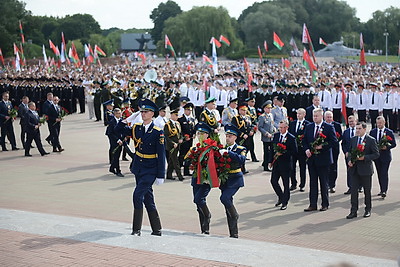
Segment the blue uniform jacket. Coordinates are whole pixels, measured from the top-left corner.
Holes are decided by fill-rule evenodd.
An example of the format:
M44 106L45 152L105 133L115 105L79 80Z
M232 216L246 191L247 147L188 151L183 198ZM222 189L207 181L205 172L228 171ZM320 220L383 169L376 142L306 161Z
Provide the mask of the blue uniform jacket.
M232 149L228 152L230 158L232 159L231 164L231 169L240 169L245 162L246 160L246 148L242 146L235 144ZM230 173L227 180L224 184L220 186L220 189L231 188L236 188L243 187L244 185L243 173L240 171L241 172L234 173Z
M130 127L120 121L115 128L115 132L120 134L123 136L131 136L134 141L135 149L135 154L131 168L132 173L138 176L153 176L157 178L165 178L165 164L166 159L164 131L152 123L145 134L145 128L142 123L137 123ZM145 158L149 155L156 156L153 158Z

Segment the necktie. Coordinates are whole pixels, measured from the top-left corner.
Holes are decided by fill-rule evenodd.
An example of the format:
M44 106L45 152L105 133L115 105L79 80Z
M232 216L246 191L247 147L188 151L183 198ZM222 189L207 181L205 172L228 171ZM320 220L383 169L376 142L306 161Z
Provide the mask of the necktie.
M354 128L351 128L351 131L350 138L354 137Z
M362 99L362 94L360 94L360 105L362 105L363 104Z
M282 143L283 137L283 135L280 135L279 143Z
M348 105L349 101L349 94L347 94L346 98L346 102Z
M315 139L318 137L319 133L319 126L316 126L315 136L314 134Z
M219 94L219 101L221 101L222 89Z
M375 93L373 93L372 100L372 105L374 105L374 99Z
M362 143L362 139L363 138L359 137L358 142L358 144L361 144Z
M197 100L199 100L200 89L199 91L198 89L197 96Z
M299 120L297 127L296 132L298 132L301 126L301 122Z
M382 137L382 130L379 130L378 141L380 141Z
M388 103L389 93L387 93L386 99L386 103Z
M338 97L339 93L337 93L336 96L335 104L338 104Z
M229 146L228 149L228 151L231 151L231 146Z
M321 103L322 102L324 102L324 91L322 91Z

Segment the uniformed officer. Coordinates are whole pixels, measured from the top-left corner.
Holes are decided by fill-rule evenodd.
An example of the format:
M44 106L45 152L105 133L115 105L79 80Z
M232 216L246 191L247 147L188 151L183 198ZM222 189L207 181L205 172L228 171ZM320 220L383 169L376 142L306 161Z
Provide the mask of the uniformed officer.
M232 99L231 99L228 107L223 110L222 115L222 125L224 125L231 124L232 122L233 117L237 116L238 114L237 105L238 107L238 99L236 98Z
M239 84L237 92L237 96L239 103L245 102L245 101L249 96L249 91L246 87L246 80L245 82L242 78L240 81L239 79Z
M278 128L279 126L280 121L288 119L287 118L287 110L285 106L284 108L284 101L285 103L284 96L280 95L275 97L274 98L274 102L275 106L271 111L272 114L274 119L274 124L275 128Z
M181 173L180 166L178 158L178 153L181 145L183 141L181 127L178 121L178 117L179 107L171 112L171 116L169 120L164 127L164 131L166 142L166 148L169 153L167 153L168 157L167 159L168 163L167 172L167 179L174 180L176 179L172 177L172 175L174 169L180 181L183 181L184 179Z
M244 181L241 166L245 163L246 159L246 148L242 146L236 144L237 137L241 134L240 130L236 126L229 124L225 125L226 143L226 150L220 150L221 155L222 153L227 152L231 161L231 166L228 177L227 181L220 186L221 193L220 200L225 208L230 236L232 238L238 238L238 228L237 223L239 216L233 203L233 197L239 189L239 188L244 186Z
M256 133L258 116L257 117L257 112L255 106L255 100L254 96L250 96L246 101L248 105L248 113L246 113L250 116L252 129L253 129L253 135L249 135L249 137L247 141L247 149L249 153L250 151L252 162L259 162L259 161L256 156L254 150L254 134Z
M192 113L194 106L192 103L187 103L187 104L183 106L184 112L182 116L177 119L180 124L182 132L183 140L182 144L180 145L179 158L180 163L181 167L183 164L184 170L183 175L185 176L189 176L191 175L189 171L189 165L184 162L184 158L192 146L195 133L195 120L193 116L192 117Z
M105 108L104 115L104 125L107 127L110 121L113 117L113 112L114 102L112 99L102 103Z
M154 182L157 186L164 182L165 174L165 140L163 130L153 125L152 119L158 108L155 103L148 99L141 99L138 103L142 117L143 123L137 123L130 127L125 125L124 121L120 121L116 127L116 131L121 133L125 136L131 136L134 141L136 151L131 166L131 172L135 175L136 185L133 194L133 201L134 209L133 216L132 235L140 236L143 216L143 203L148 213L153 235L161 236L161 224L154 200L153 191L152 186Z
M214 111L216 107L215 103L216 99L212 97L210 97L205 101L206 107L199 117L199 122L203 122L207 124L208 124L209 127L213 129L213 132L210 137L213 138L213 135L217 134L219 129L219 123L216 118Z

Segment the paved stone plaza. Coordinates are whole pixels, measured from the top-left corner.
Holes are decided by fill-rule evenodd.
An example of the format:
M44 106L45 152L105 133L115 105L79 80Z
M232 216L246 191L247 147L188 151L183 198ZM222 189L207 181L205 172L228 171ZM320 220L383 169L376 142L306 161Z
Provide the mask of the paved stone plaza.
M335 194L330 194L330 206L328 211L306 213L302 210L308 206L308 192L292 191L288 209L283 211L273 206L277 200L269 181L270 173L262 171L260 164L247 161L247 167L251 174L245 176L245 186L236 194L235 201L239 215L239 239L229 239L224 207L219 201L220 189L212 189L208 201L212 216L209 236L201 235L195 206L192 202L192 193L189 178L182 182L168 180L162 186L154 186L156 201L164 231L162 237L151 236L147 217L144 218L144 230L141 237L130 236L130 225L132 218L132 190L134 186L133 175L128 171L129 162L120 162L125 178L119 178L108 172L108 142L103 124L88 120L86 113L67 116L62 125L61 142L66 151L41 157L36 148L31 150L32 158L26 158L23 151L0 152L0 266L208 266L289 266L330 266L342 263L361 266L397 266L397 259L400 255L400 148L393 149L394 159L391 164L388 197L384 200L376 196L379 191L377 176L373 175L373 208L371 218L362 218L363 206L360 206L359 217L352 220L345 219L350 207L350 196L342 194L347 190L343 155L339 159L339 176ZM258 133L255 138L257 158L262 159L262 144ZM48 135L46 125L42 130L42 141ZM14 125L17 138L20 132L18 121ZM46 142L45 149L51 153L51 148ZM16 144L21 147L19 137ZM359 203L363 203L362 195Z

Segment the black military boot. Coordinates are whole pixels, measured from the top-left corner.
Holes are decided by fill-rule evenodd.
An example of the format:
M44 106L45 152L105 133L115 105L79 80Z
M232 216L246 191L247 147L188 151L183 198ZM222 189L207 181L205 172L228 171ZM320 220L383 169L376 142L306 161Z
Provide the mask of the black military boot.
M209 228L211 216L211 214L207 206L208 205L204 205L201 209L202 212L204 217L202 231L203 234L209 234Z
M152 235L161 236L161 224L159 216L157 210L153 210L155 211L148 212L149 219L152 230L151 236Z
M143 217L143 209L134 209L133 218L132 228L132 232L131 235L135 235L140 236L141 234L141 229Z
M237 223L239 216L234 206L233 205L228 209L226 209L226 211L228 226L231 239L232 238L238 238L238 228Z

